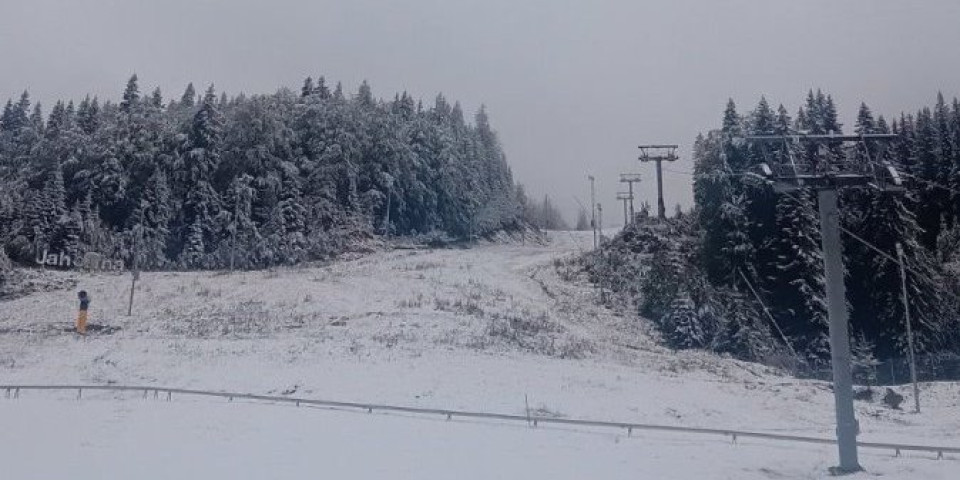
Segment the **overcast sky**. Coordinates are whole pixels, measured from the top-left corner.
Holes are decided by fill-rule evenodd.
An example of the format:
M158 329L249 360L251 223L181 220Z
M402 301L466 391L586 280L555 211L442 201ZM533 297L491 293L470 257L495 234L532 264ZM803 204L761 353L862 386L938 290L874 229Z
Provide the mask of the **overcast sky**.
M690 171L689 149L697 133L717 126L727 98L734 98L742 112L751 109L762 95L795 113L807 90L820 87L836 98L844 121L849 126L861 100L887 116L932 103L939 89L949 98L960 94L960 2L887 0L723 0L491 0L329 1L281 0L0 0L0 98L15 97L25 88L48 107L56 98L80 98L87 92L116 100L130 74L136 71L146 92L159 85L168 98L178 97L190 80L200 88L210 83L229 93L272 93L279 85L298 89L304 77L323 75L354 93L361 80L368 79L376 96L390 97L403 89L431 104L436 92L461 101L468 113L486 103L517 179L534 195L550 194L572 217L578 199L589 202L588 172L598 177L598 199L604 202L609 224L622 219L615 197L618 172L636 171L646 175L638 197L655 205L653 167L636 162L638 143L680 143L682 159L671 170ZM692 204L689 176L666 173L667 207Z

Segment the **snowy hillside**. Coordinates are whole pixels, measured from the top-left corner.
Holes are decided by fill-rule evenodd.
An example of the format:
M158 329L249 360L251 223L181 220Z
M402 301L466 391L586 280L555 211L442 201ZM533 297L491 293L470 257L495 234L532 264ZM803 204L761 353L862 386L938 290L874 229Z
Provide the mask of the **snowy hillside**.
M517 414L526 411L524 399L541 415L801 434L829 438L833 433L833 396L827 384L786 378L767 368L694 351L674 352L658 346L649 326L594 305L596 294L588 284L560 280L552 261L588 247L590 235L555 233L548 245L505 243L460 250L397 250L318 267L235 273L145 273L138 284L133 316L126 315L130 276L51 274L71 278L92 294L91 323L120 328L80 338L68 332L76 306L74 290L42 292L0 303L0 383L46 384L75 383L154 385ZM96 394L78 403L71 394L24 392L18 400L0 400L0 451L13 478L94 478L137 476L141 478L296 478L334 472L345 478L635 478L656 472L656 478L816 478L835 462L835 448L752 441L731 445L728 440L669 434L624 435L579 429L541 428L461 421L443 422L393 415L366 416L343 412L182 398L166 404L129 395ZM857 402L863 440L955 446L960 419L957 384L923 385L923 414L891 410L876 402ZM863 451L861 462L869 471L862 478L951 478L960 468L960 459L933 460L931 455L910 454L898 459L883 451ZM63 462L43 460L52 449Z

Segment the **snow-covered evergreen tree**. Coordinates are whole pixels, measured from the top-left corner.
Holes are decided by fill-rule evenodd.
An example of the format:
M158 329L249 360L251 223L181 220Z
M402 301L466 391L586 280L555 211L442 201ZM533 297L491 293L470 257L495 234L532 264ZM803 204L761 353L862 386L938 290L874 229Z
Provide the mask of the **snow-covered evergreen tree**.
M459 105L439 101L436 109L426 109L407 93L398 94L392 103L376 100L368 83L361 86L355 98L345 99L340 83L332 93L324 77L318 77L306 97L284 88L273 94L217 98L211 86L198 103L192 83L178 100L165 105L159 90L142 97L138 78L132 75L117 103L86 96L74 108L72 102L57 102L46 121L27 93L7 101L0 116L0 170L10 207L4 207L0 240L18 261L30 261L37 252L65 241L80 215L80 249L127 257L132 239L138 238L139 263L146 269L180 264L194 268L238 266L242 268L284 264L336 254L358 239L375 233L414 234L441 229L451 236L463 238L519 225L520 213L509 168L485 110L478 115L479 125L468 124ZM61 171L63 188L48 190L48 172ZM292 232L284 238L270 235L280 231Z
M775 270L767 282L771 298L775 299L774 311L781 328L788 337L794 337L810 358L824 358L830 351L824 351L822 338L826 336L828 325L823 261L819 231L819 222L811 192L799 191L788 195L781 195L776 206L778 231L772 251L776 252Z
M667 339L674 347L683 349L701 347L705 344L706 336L695 306L688 293L684 291L679 294L670 305L669 312L660 320Z

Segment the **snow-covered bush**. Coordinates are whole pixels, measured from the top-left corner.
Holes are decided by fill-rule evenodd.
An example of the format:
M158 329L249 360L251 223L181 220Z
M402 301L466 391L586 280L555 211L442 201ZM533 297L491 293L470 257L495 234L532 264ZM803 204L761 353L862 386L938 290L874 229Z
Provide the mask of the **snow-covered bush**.
M11 263L4 250L1 246L0 249L0 287L2 287L6 282L9 274L12 268Z

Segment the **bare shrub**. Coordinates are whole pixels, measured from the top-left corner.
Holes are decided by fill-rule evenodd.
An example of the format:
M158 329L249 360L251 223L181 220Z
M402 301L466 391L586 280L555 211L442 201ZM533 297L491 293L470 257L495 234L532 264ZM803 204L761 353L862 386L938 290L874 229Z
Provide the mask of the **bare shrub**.
M422 293L417 295L417 297L412 299L403 299L395 303L400 308L421 308L424 303L424 297Z
M411 342L417 338L410 332L403 330L394 330L387 332L381 332L373 335L372 339L376 342L388 348L392 348L403 342Z
M265 336L281 327L280 323L270 313L264 306L263 302L245 301L226 309L214 308L205 309L186 315L175 316L170 312L172 320L165 324L165 329L168 333L179 336L201 338L224 337L260 337Z
M438 298L434 298L434 309L440 311L451 311L452 302L450 300Z
M453 304L454 310L458 313L481 318L485 316L485 313L476 300L469 298L464 300L458 300Z
M576 338L568 334L562 326L552 321L545 312L534 313L524 308L519 313L501 314L493 314L484 333L486 337L503 341L526 351L539 354L567 359L580 359L595 351L592 343L584 339ZM474 342L479 346L487 347L487 341Z

